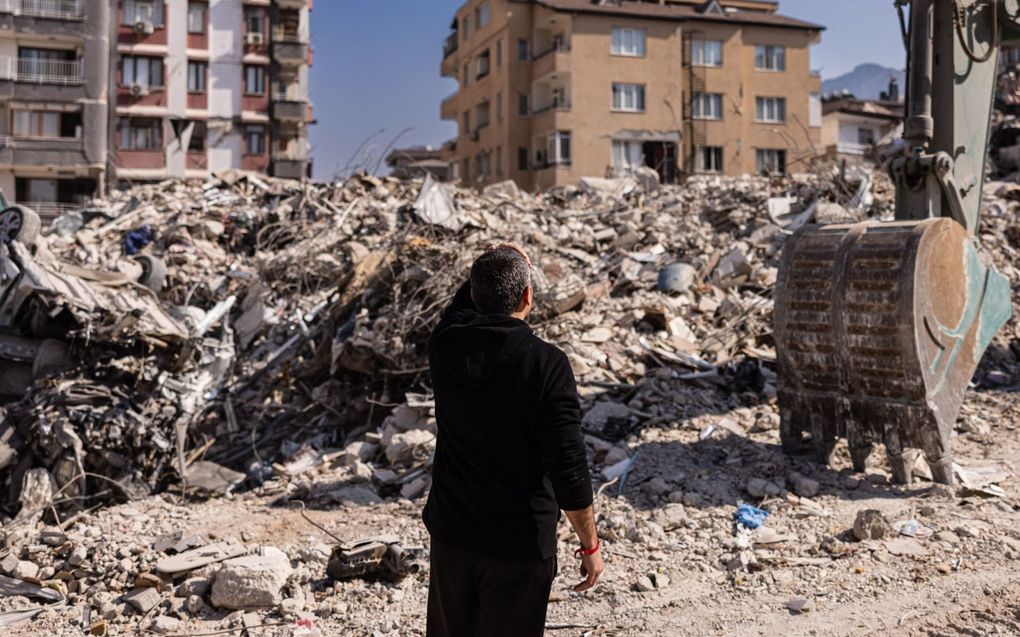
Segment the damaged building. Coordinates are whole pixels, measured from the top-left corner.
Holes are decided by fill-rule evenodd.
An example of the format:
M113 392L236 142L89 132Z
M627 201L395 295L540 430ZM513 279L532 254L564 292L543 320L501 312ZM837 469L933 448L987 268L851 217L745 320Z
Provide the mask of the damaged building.
M214 171L235 168L298 179L310 174L307 126L313 119L308 93L308 70L311 60L308 0L5 0L0 5L0 188L10 201L29 204L46 220L81 205L111 184L161 180L172 177L206 178Z
M527 190L574 183L583 175L629 175L644 167L655 170L663 183L674 183L684 174L705 173L732 175L788 172L819 151L822 122L819 76L810 70L810 47L820 40L821 26L777 14L778 2L673 0L663 2L568 0L469 0L457 12L444 46L441 74L459 80L459 90L441 103L441 117L458 123L458 137L447 153L455 179L478 186L510 178Z

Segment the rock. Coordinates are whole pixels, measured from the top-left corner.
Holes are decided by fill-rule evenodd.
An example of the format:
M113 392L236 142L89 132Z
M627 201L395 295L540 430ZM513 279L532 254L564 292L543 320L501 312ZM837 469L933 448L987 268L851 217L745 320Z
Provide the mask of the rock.
M33 562L25 560L19 560L14 568L10 573L12 577L19 579L29 579L36 578L41 568Z
M869 509L858 511L853 527L853 534L859 541L870 540L879 540L892 536L892 528L880 511Z
M614 446L607 452L603 462L604 465L611 466L628 459L629 455L626 448L619 446Z
M661 477L655 477L644 484L643 488L650 494L654 496L658 496L667 493L671 490L671 486Z
M9 554L0 561L0 569L7 574L12 574L18 566L20 561L14 553Z
M104 618L97 618L90 623L89 632L91 635L101 637L106 635L108 630L108 620Z
M185 607L189 614L196 615L202 612L207 607L202 597L198 595L191 595L186 598Z
M650 577L646 575L638 578L634 586L634 590L641 592L651 592L655 591L655 586Z
M687 291L693 284L697 276L697 269L691 265L686 263L677 263L664 267L658 274L657 286L660 291L665 292L682 293Z
M916 539L909 537L902 537L889 540L886 544L886 548L890 554L897 556L922 556L928 553L927 549Z
M337 502L351 502L355 504L364 505L378 504L383 501L378 495L366 487L358 486L342 486L329 492L329 497Z
M428 477L422 476L402 486L401 491L401 497L412 500L417 499L423 496L428 486L429 482Z
M815 610L816 606L815 601L799 596L792 597L786 602L785 607L793 613L796 614L807 613Z
M950 530L940 530L933 535L933 540L949 544L954 546L960 544L960 538L957 534Z
M212 584L211 603L218 608L237 609L266 608L278 605L282 599L281 590L286 583L293 570L286 554L273 547L264 547L259 555L249 555L224 561Z
M153 608L162 602L162 597L156 589L148 587L134 589L123 596L123 600L141 613L146 614Z
M343 455L345 465L350 466L356 462L368 462L374 458L379 450L379 445L365 441L356 441L347 446Z
M203 577L193 577L187 579L179 585L176 591L176 595L180 597L198 596L203 597L208 593L210 586L210 579Z
M417 429L402 433L394 434L385 451L387 459L391 465L410 465L417 461L424 461L431 455L435 448L435 435L428 431L421 429Z
M88 549L82 544L77 544L72 550L67 559L69 565L77 567L84 563L88 555Z
M594 404L583 417L582 422L585 429L596 431L603 431L611 421L629 421L631 417L631 411L627 406L616 402L602 401Z
M783 489L774 483L770 481L760 478L751 478L745 486L746 491L753 497L761 499L768 497L776 497L782 494Z
M150 630L158 634L169 634L176 633L180 630L181 626L180 620L169 616L164 615L156 618L150 625Z
M371 467L365 463L357 460L356 460L350 465L351 471L351 482L367 482L371 480L373 475Z
M55 547L60 546L67 541L67 536L62 530L56 527L46 527L40 534L40 542L48 546Z
M138 576L135 582L134 588L150 587L158 590L156 591L162 590L163 581L158 576L151 573L143 573Z
M793 492L802 497L813 498L819 493L820 487L819 482L797 473L790 474L789 481Z

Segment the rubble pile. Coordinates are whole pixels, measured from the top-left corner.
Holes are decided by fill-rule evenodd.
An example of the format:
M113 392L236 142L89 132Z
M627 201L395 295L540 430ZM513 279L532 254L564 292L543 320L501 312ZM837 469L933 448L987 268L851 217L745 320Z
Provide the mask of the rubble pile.
M96 497L127 498L182 482L185 490L222 494L243 481L256 485L278 472L293 477L325 465L340 472L341 481L368 482L355 497L418 496L427 490L429 457L435 439L425 353L428 334L477 253L497 241L517 241L532 253L538 299L537 332L566 350L586 396L586 432L613 443L639 427L669 425L701 404L722 400L734 407L768 401L776 393L771 313L777 258L787 235L810 220L845 221L890 213L891 188L880 174L835 168L793 180L700 178L676 188L630 179L583 179L579 185L532 197L506 182L479 194L428 181L405 182L362 175L334 184L289 183L229 172L205 183L167 182L116 193L79 215L60 218L34 250L64 269L132 274L138 255L166 264L158 301L188 337L173 339L136 325L133 336L102 339L87 319L69 337L77 367L37 382L25 398L11 405L0 429L0 478L8 489L7 511L12 515L27 503L21 492L26 472L40 466L49 472L48 492L64 513L89 506ZM1002 187L1002 203L988 214L989 242L1009 277L1017 238L1009 234L1011 187ZM1016 354L1007 334L991 374L999 382L1015 382ZM679 401L656 386L656 379L679 379L716 390ZM594 396L606 388L633 393L627 406ZM116 307L96 308L96 324L124 322Z
M348 541L383 527L408 548L425 542L416 514L428 489L436 428L426 360L427 336L477 254L491 244L512 240L527 248L535 267L537 333L566 350L579 382L584 411L583 426L599 492L599 530L611 559L628 559L605 583L613 596L670 596L690 576L706 587L728 582L719 603L740 606L751 588L788 598L792 613L814 612L813 586L838 590L819 604L889 593L919 575L904 567L868 585L848 577L924 547L925 578L998 554L1020 555L1016 533L985 540L995 521L974 503L998 501L1005 520L1008 467L960 469L961 505L950 490L932 491L930 506L884 506L889 477L881 471L831 470L779 452L771 313L777 261L785 239L802 224L890 216L892 189L881 173L835 168L791 179L694 178L681 187L660 186L647 179L585 179L575 186L532 196L503 183L479 193L427 182L356 176L342 183L312 185L227 173L205 183L168 182L116 193L80 215L63 217L17 261L62 274L110 273L117 299L32 328L69 346L72 363L45 374L0 408L0 481L6 490L0 538L0 622L9 608L50 617L76 634L141 629L178 635L189 623L207 632L288 624L288 636L315 624L336 631L391 633L421 609L424 574L401 566L404 583L375 582L374 562L335 566L336 538L294 541L295 526L314 531L293 507L340 508L345 516L312 515ZM990 184L981 239L1005 276L1018 282L1016 217L1020 186ZM974 382L985 389L1020 388L1020 310L991 348ZM965 455L991 436L990 414L1016 408L967 403L959 425ZM166 264L155 293L136 284L139 255ZM145 325L135 297L155 302L165 317L162 333ZM355 555L387 555L393 540L373 540L349 549ZM252 536L253 510L266 516L261 532ZM794 588L792 569L815 569ZM227 494L204 504L178 497ZM639 621L633 609L616 614L616 622ZM92 509L113 500L127 503L95 514ZM868 497L869 507L846 506L842 501ZM956 520L961 507L983 522Z

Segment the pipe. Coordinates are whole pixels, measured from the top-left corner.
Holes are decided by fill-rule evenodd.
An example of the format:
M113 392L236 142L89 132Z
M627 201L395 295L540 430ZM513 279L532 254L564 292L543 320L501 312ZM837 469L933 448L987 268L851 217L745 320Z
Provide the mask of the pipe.
M908 91L907 118L904 130L904 137L911 149L921 147L926 148L934 136L934 121L932 116L933 66L933 0L914 0L911 4L910 33L910 66L908 70Z

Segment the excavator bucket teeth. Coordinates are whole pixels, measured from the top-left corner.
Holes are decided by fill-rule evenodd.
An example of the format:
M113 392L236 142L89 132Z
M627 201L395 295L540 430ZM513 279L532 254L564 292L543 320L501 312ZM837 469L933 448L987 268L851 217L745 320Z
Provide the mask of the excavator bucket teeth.
M847 437L855 469L863 470L873 443L885 443L894 480L905 484L912 480L906 449L923 450L936 481L952 484L951 435L966 389L985 349L1011 314L1010 285L1002 275L982 262L973 238L954 220L938 218L919 221L806 226L791 238L784 251L777 284L775 322L780 384L781 439L785 451L793 453L809 442L820 462L829 462L838 437Z

